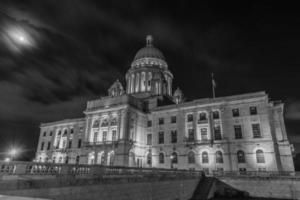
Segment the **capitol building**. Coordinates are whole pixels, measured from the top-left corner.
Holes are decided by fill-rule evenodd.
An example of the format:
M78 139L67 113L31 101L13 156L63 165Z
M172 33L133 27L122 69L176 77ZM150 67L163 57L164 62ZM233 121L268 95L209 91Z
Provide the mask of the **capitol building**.
M137 52L125 76L126 84L125 86L117 79L108 90L108 95L92 101L88 101L83 118L69 119L41 124L35 162L42 162L78 164L92 164L110 166L122 166L152 168L170 168L203 170L208 173L216 171L295 171L292 157L293 149L288 139L285 127L283 114L284 106L280 101L270 101L267 94L263 92L249 93L237 95L213 98L205 98L186 101L183 92L178 88L173 92L172 82L174 77L162 52L154 46L153 39L149 34L146 39L146 45Z

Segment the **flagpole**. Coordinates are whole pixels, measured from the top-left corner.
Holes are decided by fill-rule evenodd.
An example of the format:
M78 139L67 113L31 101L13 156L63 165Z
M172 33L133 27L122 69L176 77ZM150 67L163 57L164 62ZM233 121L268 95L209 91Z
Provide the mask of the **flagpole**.
M213 78L214 74L212 73L211 72L212 84L212 90L213 98L215 98L215 85L214 76Z

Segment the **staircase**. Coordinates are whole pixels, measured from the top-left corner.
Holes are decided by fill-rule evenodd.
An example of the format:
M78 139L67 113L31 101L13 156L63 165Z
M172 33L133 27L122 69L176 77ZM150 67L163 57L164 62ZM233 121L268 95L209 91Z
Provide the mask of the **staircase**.
M211 194L209 193L211 192L213 188L212 188L215 182L215 178L211 177L203 177L203 178L198 184L193 194L192 198L189 199L192 200L205 200L209 199Z

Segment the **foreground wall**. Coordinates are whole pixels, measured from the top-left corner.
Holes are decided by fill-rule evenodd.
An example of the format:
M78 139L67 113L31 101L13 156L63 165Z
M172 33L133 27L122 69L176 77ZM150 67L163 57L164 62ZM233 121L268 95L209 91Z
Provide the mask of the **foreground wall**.
M123 179L123 180L104 182L96 184L92 182L88 186L88 181L84 181L86 184L78 186L48 187L45 181L39 184L29 181L32 183L18 181L17 185L30 185L30 189L6 189L2 186L0 194L12 195L26 197L46 198L51 199L94 200L98 199L105 200L145 200L155 200L153 199L162 200L188 200L192 195L200 179L171 180L147 180L143 181L137 180L129 180Z
M229 185L239 190L249 192L250 196L255 197L275 198L282 199L300 199L300 177L289 177L284 178L266 177L227 177L225 178L218 179Z

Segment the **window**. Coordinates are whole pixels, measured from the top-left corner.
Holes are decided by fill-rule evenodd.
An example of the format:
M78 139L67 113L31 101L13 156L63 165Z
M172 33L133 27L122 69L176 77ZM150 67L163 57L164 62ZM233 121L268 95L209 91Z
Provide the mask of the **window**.
M79 132L83 132L83 127L81 127L83 126L79 127Z
M50 134L48 135L52 136L53 135L53 131L50 131Z
M176 123L176 116L171 116L171 123Z
M148 153L147 156L147 164L150 165L152 164L152 157L151 153Z
M163 153L159 153L159 163L162 164L164 163L164 154Z
M117 124L117 119L115 118L113 118L110 123L111 126L116 126Z
M256 153L256 157L257 163L265 163L264 152L261 150L257 150Z
M60 136L61 135L61 131L58 131L57 135Z
M46 135L46 132L43 132L43 137L47 136Z
M153 121L149 120L147 122L147 127L151 127L152 126L152 122Z
M221 129L219 125L214 127L214 132L215 140L222 140Z
M66 129L63 134L63 137L67 137L67 133L68 133L67 129Z
M103 131L103 142L107 141L106 140L107 135L107 131Z
M188 114L187 117L187 122L193 122L193 114Z
M78 154L76 157L76 162L75 160L76 164L79 164L80 158L80 156Z
M159 125L163 125L164 123L164 118L159 118Z
M72 141L69 141L68 148L72 148Z
M235 139L241 139L242 137L242 129L241 125L234 125Z
M193 142L195 140L194 133L194 129L188 129L188 140L189 142Z
M243 151L239 150L237 153L237 157L238 163L245 163L245 155Z
M70 134L73 134L74 133L74 129L72 127L70 130Z
M220 118L219 111L213 111L213 119L219 119Z
M207 116L205 112L203 112L199 114L199 121L203 121L207 120Z
M99 120L95 120L92 127L94 128L98 128L100 123L100 121Z
M209 159L208 154L205 150L203 153L202 151L202 163L209 163Z
M159 139L158 143L161 144L165 143L164 142L164 133L165 132L161 131L159 133Z
M256 115L257 113L257 107L253 106L252 105L249 109L250 111L250 115Z
M232 109L232 116L235 117L239 117L239 110L237 107L236 109Z
M252 130L254 139L255 138L260 138L261 137L260 126L259 124L252 124Z
M47 146L47 150L50 150L51 144L51 142L48 142Z
M171 156L171 163L173 164L177 164L178 163L178 159L177 154L176 152L173 152Z
M80 148L81 148L82 140L80 139L79 138L77 147Z
M52 159L52 162L55 163L56 162L56 158L55 155Z
M171 133L171 143L177 143L177 130L172 130Z
M195 162L195 153L192 151L191 150L188 154L188 163L190 164L194 164Z
M40 150L42 151L44 148L44 141L43 143L42 141Z
M104 119L101 125L101 127L104 127L108 126L108 120L106 119Z
M222 152L221 151L217 151L216 154L216 163L223 163L223 159Z
M112 133L112 141L116 141L117 139L116 140L116 135L117 131L115 130L113 130Z
M68 164L69 162L69 157L67 155L65 159L65 164Z
M201 131L201 140L208 140L207 128L201 128L200 133Z
M152 134L147 134L147 145L152 145Z

